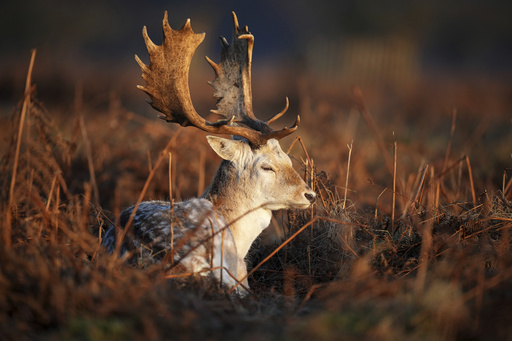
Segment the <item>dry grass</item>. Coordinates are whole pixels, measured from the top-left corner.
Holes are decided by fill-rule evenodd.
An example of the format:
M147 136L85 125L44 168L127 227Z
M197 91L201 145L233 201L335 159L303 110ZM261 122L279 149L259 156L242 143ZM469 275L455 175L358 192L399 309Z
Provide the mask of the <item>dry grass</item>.
M427 141L421 126L412 125L418 140L401 129L408 121L403 116L387 125L377 125L360 91L354 91L353 110L342 118L344 101L317 86L302 95L303 139L290 151L320 198L312 210L280 212L271 226L253 247L249 257L252 294L242 299L229 295L208 282L196 278L168 279L155 268L138 269L106 253L100 246L101 233L119 213L120 209L143 198L168 198L171 187L176 200L196 195L204 186L203 180L211 177L218 161L205 147L203 133L167 127L153 119L146 119L127 111L113 94L103 108L88 107L77 90L74 107L65 115L47 110L37 99L29 79L25 96L10 118L1 123L10 130L2 144L1 182L2 246L0 250L0 339L76 339L85 340L195 338L221 339L301 338L328 339L504 339L510 336L512 273L511 234L512 218L512 182L503 166L503 151L510 153L510 135L492 135L489 148L481 137L493 129L492 123L473 126L466 135L465 120L430 122L433 131L447 123L444 143L439 143L437 135ZM456 140L458 129L468 138L462 142ZM426 100L412 95L409 104ZM172 162L163 162L172 152ZM313 121L313 113L324 118ZM395 128L399 133L390 139Z

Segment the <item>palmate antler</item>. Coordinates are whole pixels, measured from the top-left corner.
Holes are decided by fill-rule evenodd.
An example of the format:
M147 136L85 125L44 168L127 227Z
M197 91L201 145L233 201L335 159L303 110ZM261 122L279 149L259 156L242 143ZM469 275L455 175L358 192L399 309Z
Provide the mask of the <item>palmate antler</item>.
M214 96L217 100L217 110L211 111L224 117L216 122L209 122L199 115L194 108L190 95L188 81L188 76L191 60L196 49L203 40L205 33L195 34L192 30L189 19L180 30L176 31L169 26L167 11L165 12L163 22L163 30L164 38L161 46L155 45L148 36L146 27L143 28L143 35L150 57L150 65L145 65L136 55L135 58L143 72L142 76L147 85L137 87L149 95L152 107L165 115L161 117L168 122L178 123L182 126L193 126L210 133L236 135L246 138L254 148L264 144L271 138L280 139L292 133L297 129L300 120L299 116L292 128L287 128L277 131L272 130L269 125L283 115L288 108L288 98L284 110L266 121L259 120L254 115L252 109L251 70L252 52L254 40L254 36L248 32L248 28L240 29L236 15L233 11L234 30L231 45L222 36L221 41L223 45L220 64L216 64L207 57L207 60L214 70L216 78L210 83L214 89Z

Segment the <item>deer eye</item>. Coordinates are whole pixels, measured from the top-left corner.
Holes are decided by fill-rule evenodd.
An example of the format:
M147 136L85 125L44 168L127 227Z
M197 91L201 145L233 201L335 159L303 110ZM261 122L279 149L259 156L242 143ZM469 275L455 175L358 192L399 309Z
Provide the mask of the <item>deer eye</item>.
M271 166L267 165L262 165L261 167L264 171L268 171L275 172L273 168Z

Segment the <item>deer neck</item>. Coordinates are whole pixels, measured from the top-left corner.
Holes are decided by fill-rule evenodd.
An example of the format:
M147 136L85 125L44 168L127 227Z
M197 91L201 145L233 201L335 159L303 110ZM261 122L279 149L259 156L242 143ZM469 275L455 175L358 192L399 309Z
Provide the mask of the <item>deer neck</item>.
M202 197L212 201L217 210L222 214L229 226L236 244L238 256L243 259L246 255L253 242L270 223L272 215L271 211L261 207L261 204L252 195L251 188L247 186L247 181L239 175L229 161L223 160L210 185L203 194Z

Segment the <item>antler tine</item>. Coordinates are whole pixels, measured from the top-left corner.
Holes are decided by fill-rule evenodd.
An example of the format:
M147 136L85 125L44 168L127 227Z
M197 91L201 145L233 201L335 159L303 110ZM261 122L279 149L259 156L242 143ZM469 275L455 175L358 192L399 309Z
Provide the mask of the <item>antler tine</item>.
M289 107L289 100L287 96L285 99L286 103L285 106L282 111L270 118L271 119L266 120L266 123L269 125L281 117L285 114Z
M163 19L163 42L160 46L153 43L148 35L146 26L143 30L143 35L150 58L150 65L144 64L136 54L135 58L141 69L146 85L137 87L147 93L150 98L149 102L153 108L165 115L161 117L168 122L178 123L182 126L193 126L210 133L236 135L246 138L254 148L261 145L272 138L279 139L290 134L297 129L300 119L290 128L285 128L279 131L274 131L268 126L285 113L289 104L287 98L285 109L267 121L262 121L256 118L252 111L251 72L252 49L254 41L253 35L249 33L248 28L240 29L237 17L233 11L234 32L232 41L229 45L226 40L221 40L223 47L221 55L221 62L217 64L207 57L207 61L212 67L215 73L215 79L210 83L214 89L214 97L218 99L217 110L211 110L225 118L213 123L206 120L197 113L193 106L189 91L188 76L191 61L196 49L204 39L205 33L194 34L189 18L180 30L173 30L169 25L167 11ZM237 125L239 122L245 126Z
M267 134L268 138L267 140L273 138L279 140L291 134L297 130L300 123L300 116L298 115L295 122L293 126L289 128L284 128L279 131L272 131L271 133Z
M232 12L233 24L235 32L236 34L237 32L237 31L239 27L238 19L235 12L233 10Z

